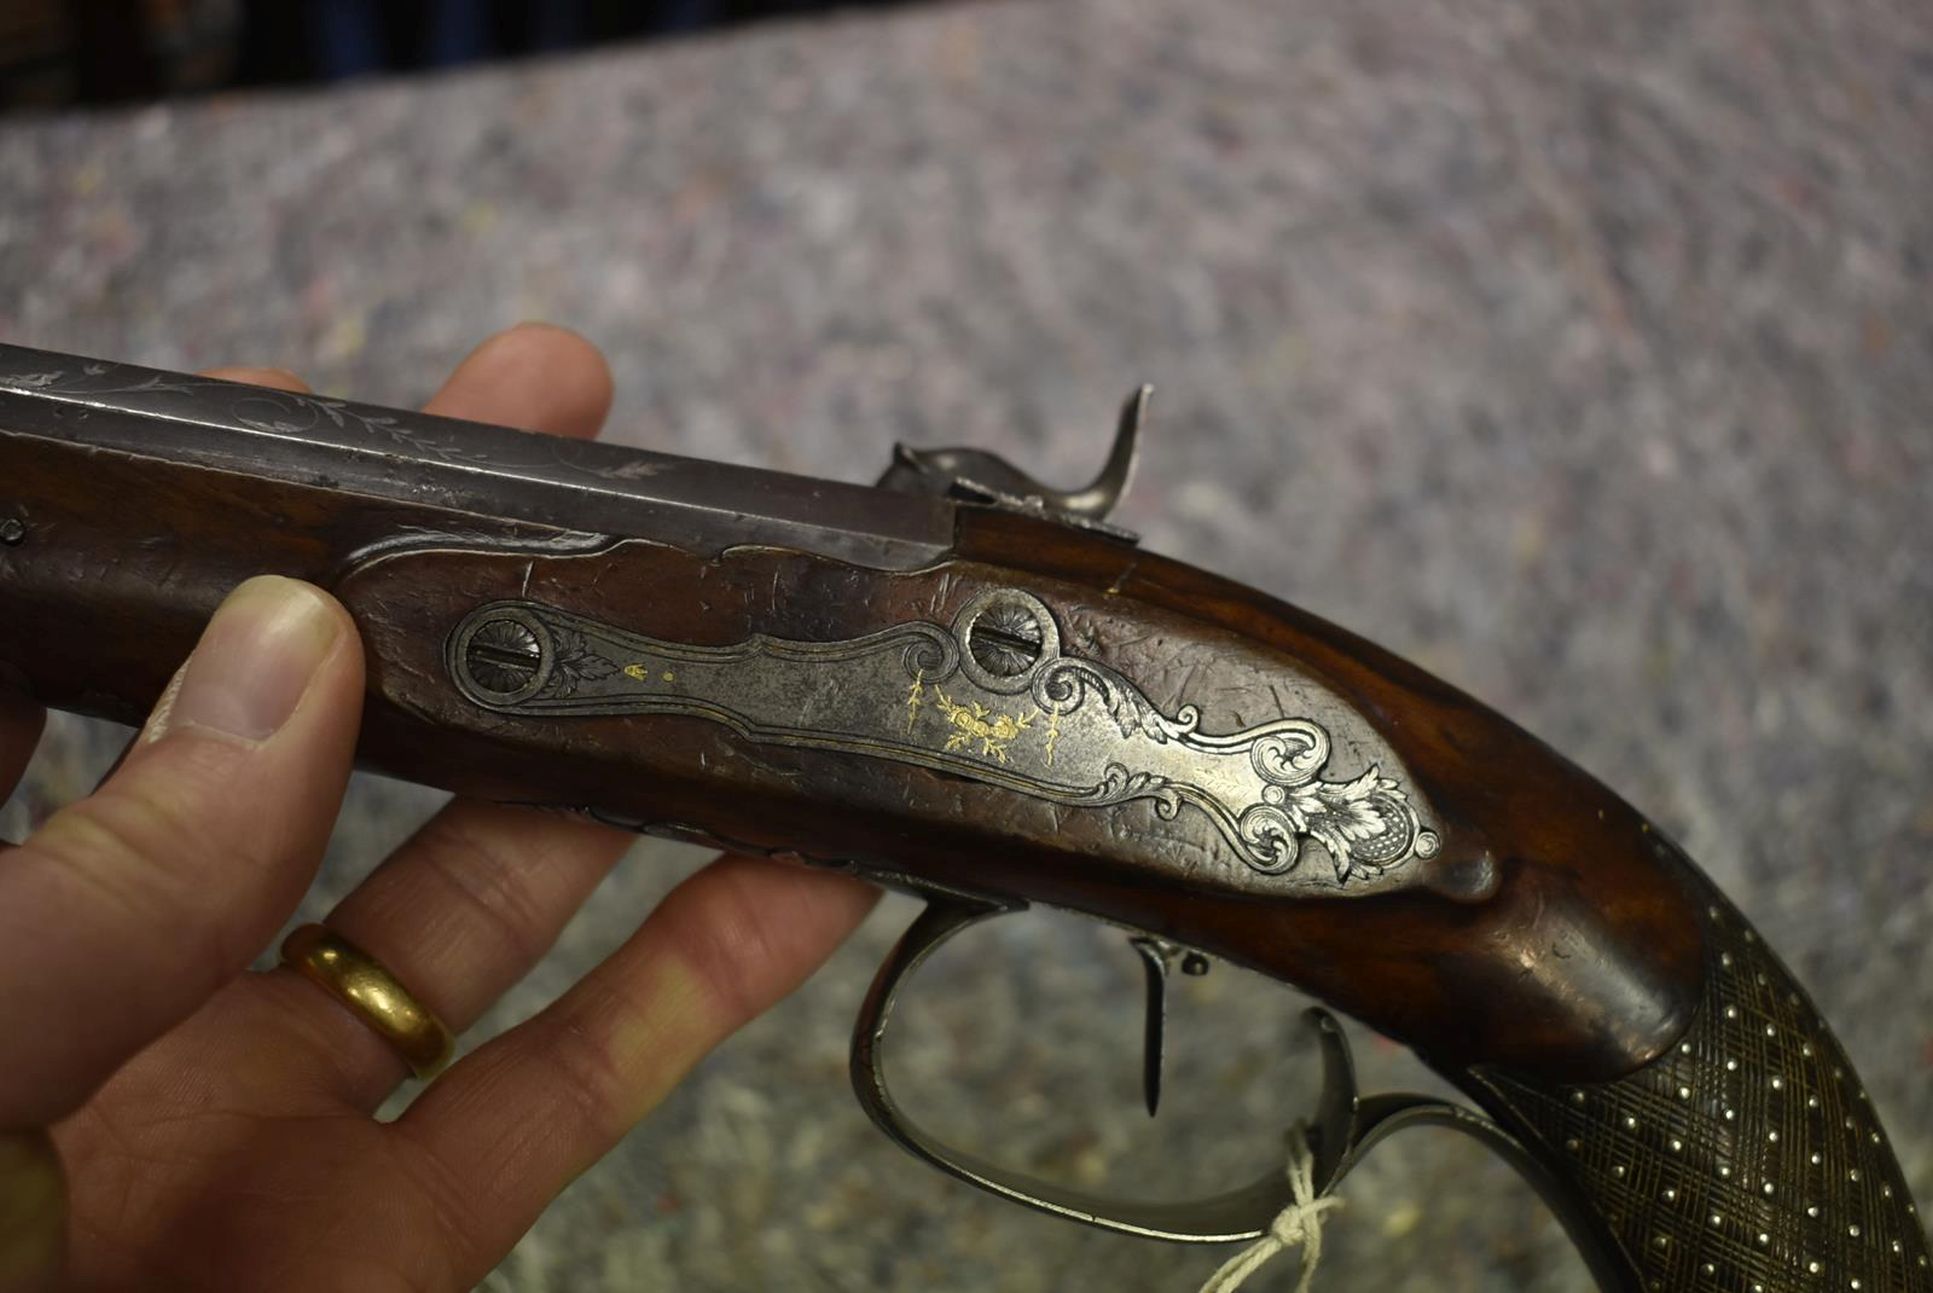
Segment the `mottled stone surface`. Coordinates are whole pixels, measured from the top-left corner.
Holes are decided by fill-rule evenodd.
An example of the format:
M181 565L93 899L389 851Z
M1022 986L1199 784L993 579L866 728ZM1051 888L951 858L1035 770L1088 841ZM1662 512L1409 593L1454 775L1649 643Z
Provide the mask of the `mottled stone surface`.
M167 366L280 362L331 390L394 403L421 398L483 329L531 316L575 324L609 350L621 384L614 435L692 453L863 479L894 440L981 443L1068 480L1095 462L1119 394L1142 377L1160 384L1156 430L1126 520L1155 548L1228 571L1367 632L1498 705L1599 773L1683 840L1807 980L1859 1064L1922 1201L1933 1201L1933 518L1933 9L1874 0L1712 0L1699 6L1464 0L1428 5L1064 2L928 10L403 84L0 126L0 337ZM723 1050L624 1148L578 1182L491 1279L497 1289L1191 1289L1222 1256L1092 1234L1000 1205L928 1173L875 1136L844 1091L843 1046L866 976L912 908L895 899L810 987ZM1169 1115L1150 1128L1136 1101L1136 964L1116 940L1043 918L1000 928L932 970L933 1010L899 1053L942 1124L1072 1178L1167 1190L1261 1170L1299 1099L1288 997L1225 973L1187 984ZM1470 1146L1427 1135L1389 1143L1346 1188L1319 1288L1576 1290L1583 1271L1527 1192ZM695 856L645 844L478 1037L528 1014L617 940ZM347 888L431 801L420 791L360 784L310 913ZM63 722L4 821L14 831L103 766L110 735ZM1364 1038L1366 1085L1422 1081L1396 1048ZM1254 1287L1291 1288L1288 1262Z

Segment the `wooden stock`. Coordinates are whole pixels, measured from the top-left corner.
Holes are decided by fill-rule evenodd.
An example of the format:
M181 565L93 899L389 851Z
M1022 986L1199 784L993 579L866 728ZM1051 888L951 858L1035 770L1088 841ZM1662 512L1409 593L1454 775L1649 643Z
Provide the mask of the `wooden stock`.
M370 767L469 795L568 808L825 864L1080 910L1185 943L1293 983L1408 1045L1457 1080L1570 1183L1629 1260L1632 1288L1749 1288L1748 1276L1818 1259L1834 1273L1869 1272L1870 1288L1926 1289L1924 1233L1906 1219L1905 1185L1869 1114L1842 1100L1804 1105L1844 1059L1797 989L1769 954L1751 962L1776 988L1722 976L1748 945L1743 925L1692 866L1614 794L1504 718L1380 648L1260 593L1104 538L1029 518L962 508L953 555L926 570L890 573L772 547L705 555L637 539L587 547L554 529L16 436L0 435L0 517L22 521L20 541L0 548L0 667L42 703L134 723L142 718L226 591L246 576L269 571L316 581L344 600L364 635L371 670L361 756ZM1274 713L1270 677L1310 678L1352 706L1402 760L1443 835L1430 886L1364 897L1283 897L1209 867L1179 876L1171 860L1179 829L1143 803L1074 812L1014 790L852 753L757 744L718 723L681 715L515 716L480 710L453 686L441 656L456 624L478 605L516 596L686 643L728 645L758 634L809 642L848 640L913 618L946 623L976 592L1021 587L1053 606L1077 651L1136 680L1157 705L1202 704L1205 728L1230 729ZM1858 1122L1831 1162L1869 1184L1816 1190L1829 1215L1809 1221L1781 1195L1734 1194L1732 1174L1805 1169L1748 1153L1750 1138L1844 1136L1812 1115ZM1738 1056L1725 1011L1741 1002L1793 1035L1792 1047ZM1729 1096L1724 1060L1742 1058L1746 1080L1791 1083L1797 1105ZM1705 1223L1721 1199L1740 1225L1779 1228L1777 1245Z

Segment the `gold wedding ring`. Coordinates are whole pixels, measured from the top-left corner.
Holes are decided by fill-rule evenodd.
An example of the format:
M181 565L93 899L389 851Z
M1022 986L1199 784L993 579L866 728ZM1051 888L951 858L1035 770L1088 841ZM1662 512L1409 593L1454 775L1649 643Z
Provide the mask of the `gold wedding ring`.
M452 1054L454 1043L451 1033L438 1017L409 993L382 964L322 924L306 924L292 931L283 943L280 954L282 963L329 992L397 1051L418 1079L427 1080L441 1071Z

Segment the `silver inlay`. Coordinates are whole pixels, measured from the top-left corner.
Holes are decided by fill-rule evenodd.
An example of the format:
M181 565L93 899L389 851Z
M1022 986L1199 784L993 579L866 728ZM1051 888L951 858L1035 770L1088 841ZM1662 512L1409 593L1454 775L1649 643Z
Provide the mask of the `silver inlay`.
M1230 732L1206 731L1196 705L1184 703L1168 714L1119 671L1063 650L1061 627L1041 599L1016 589L994 589L969 600L949 625L914 620L846 641L795 641L758 635L728 646L697 645L651 637L542 604L515 600L478 607L455 628L446 645L446 666L468 699L496 712L529 715L683 714L712 719L757 742L851 752L927 767L1070 806L1100 808L1145 801L1164 820L1198 812L1246 869L1316 889L1375 887L1441 847L1393 762L1338 768L1331 728L1307 714L1292 714ZM1330 701L1327 722L1347 721L1346 712ZM1351 749L1371 739L1366 728L1351 732Z

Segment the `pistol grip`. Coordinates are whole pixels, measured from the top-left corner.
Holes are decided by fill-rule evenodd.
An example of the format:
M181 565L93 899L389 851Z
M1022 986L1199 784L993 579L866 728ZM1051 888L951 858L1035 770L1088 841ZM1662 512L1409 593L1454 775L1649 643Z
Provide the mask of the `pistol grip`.
M1575 1194L1575 1204L1607 1232L1599 1236L1628 1262L1631 1289L1683 1293L1734 1291L1886 1290L1890 1293L1926 1293L1933 1288L1926 1234L1895 1158L1849 1059L1795 979L1745 919L1703 881L1708 972L1697 1014L1679 1042L1647 1065L1613 1081L1570 1086L1536 1082L1480 1067L1463 1078L1478 1102Z

